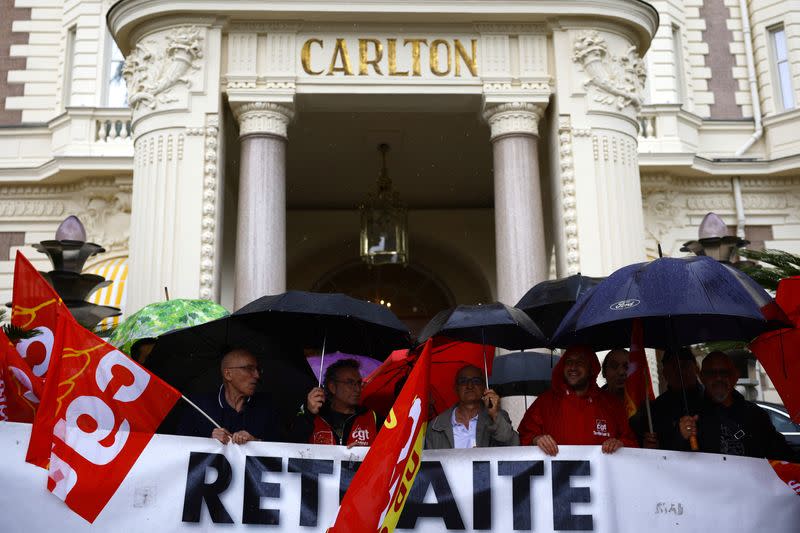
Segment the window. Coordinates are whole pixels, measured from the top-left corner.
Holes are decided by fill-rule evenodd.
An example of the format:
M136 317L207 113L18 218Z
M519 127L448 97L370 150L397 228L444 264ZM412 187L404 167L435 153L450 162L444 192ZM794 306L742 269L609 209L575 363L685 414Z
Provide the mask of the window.
M777 79L777 96L780 103L780 110L786 110L793 109L795 105L794 93L792 85L792 79L788 57L788 51L784 27L780 25L769 30L771 40L775 71Z
M122 71L124 64L124 57L109 34L108 38L109 50L106 72L105 105L108 107L127 107L127 87L124 79L122 75Z
M681 29L678 25L672 24L672 39L675 74L674 80L675 86L675 93L676 103L683 104L686 98L685 89L685 65L683 53L683 48L681 34Z
M785 433L791 433L800 431L797 424L793 423L787 416L768 408L765 409L769 415L771 422L778 432Z
M65 44L64 78L63 91L63 105L65 108L71 104L72 94L72 85L74 66L76 31L76 26L72 26L67 32Z

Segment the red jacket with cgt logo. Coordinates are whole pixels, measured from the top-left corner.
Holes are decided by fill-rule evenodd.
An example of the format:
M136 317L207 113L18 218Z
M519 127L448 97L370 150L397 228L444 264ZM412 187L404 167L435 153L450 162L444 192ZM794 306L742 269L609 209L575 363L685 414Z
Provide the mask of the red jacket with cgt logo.
M374 411L370 410L364 410L354 414L346 420L344 427L343 442L339 442L331 426L322 415L314 417L313 428L309 442L313 444L322 444L333 445L338 444L352 446L371 446L377 434L377 417Z
M629 447L638 447L637 439L630 427L625 410L621 402L597 386L596 379L600 371L600 364L595 354L591 362L590 385L586 394L578 396L564 382L564 357L559 360L552 372L552 388L541 394L526 412L518 428L521 444L530 445L535 437L542 435L551 435L558 444L569 445L592 445L601 444L609 438L617 438Z

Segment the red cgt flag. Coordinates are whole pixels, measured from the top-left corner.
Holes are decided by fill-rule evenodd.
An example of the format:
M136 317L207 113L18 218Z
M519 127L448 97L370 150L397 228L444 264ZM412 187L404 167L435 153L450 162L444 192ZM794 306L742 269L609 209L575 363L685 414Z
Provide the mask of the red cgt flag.
M644 345L643 329L641 319L634 319L631 340L629 365L628 376L625 382L625 409L629 418L635 414L647 396L651 400L655 399L649 367L646 357Z
M384 426L355 475L343 499L334 524L328 529L328 533L391 533L396 526L412 485L421 465L421 457L427 423L428 397L431 357L431 340L428 340L423 350L386 420Z
M36 329L41 334L17 343L17 351L28 364L35 376L44 377L47 371L52 354L58 313L66 307L53 287L47 282L19 250L16 256L13 286L11 324L25 329Z
M34 375L28 365L20 356L12 343L0 328L0 420L16 422L32 422L42 394L43 385L42 380Z
M800 497L800 464L776 460L769 460L770 464L775 472L787 485L790 488Z
M777 287L776 300L784 312L794 322L794 327L767 332L761 335L750 344L749 348L755 354L767 373L780 396L792 420L800 423L800 389L797 385L800 381L800 277L782 279Z
M56 340L42 400L34 422L27 460L39 465L45 453L49 461L48 489L87 521L93 522L114 494L152 437L159 425L181 396L179 392L149 372L115 348L79 325L69 313L59 316Z

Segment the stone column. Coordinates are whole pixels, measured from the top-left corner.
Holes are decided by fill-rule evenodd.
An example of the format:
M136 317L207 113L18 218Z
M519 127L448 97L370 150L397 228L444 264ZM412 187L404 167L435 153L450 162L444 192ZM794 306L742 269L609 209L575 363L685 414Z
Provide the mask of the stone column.
M645 260L643 212L638 159L638 114L643 104L645 73L638 51L636 35L597 29L583 20L571 27L566 24L553 33L556 94L554 114L558 114L559 163L563 226L567 274L580 273L591 276L606 276L620 267Z
M130 253L126 313L131 314L147 304L164 300L166 287L171 298L218 298L218 207L222 192L219 178L220 158L220 53L222 40L221 29L216 19L194 19L190 25L177 17L160 19L152 26L143 24L136 33L138 40L130 43L123 72L128 84L128 100L131 108L134 152L130 233Z
M489 105L484 112L484 117L490 125L494 162L494 182L497 283L497 298L501 302L512 306L533 285L547 278L547 265L537 144L538 140L538 124L545 107L540 104L514 102Z
M241 104L234 110L240 126L241 151L237 227L234 305L236 309L263 295L280 293L286 291L286 241L285 232L286 210L285 200L287 127L293 116L293 109L288 105L266 102Z

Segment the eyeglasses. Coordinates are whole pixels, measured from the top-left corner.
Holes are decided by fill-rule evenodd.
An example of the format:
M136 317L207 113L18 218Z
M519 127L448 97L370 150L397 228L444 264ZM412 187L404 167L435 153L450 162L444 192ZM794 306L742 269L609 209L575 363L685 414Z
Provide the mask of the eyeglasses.
M259 366L255 365L246 365L242 366L226 367L226 369L240 369L245 371L250 374L259 374L259 375L263 374L263 368Z
M343 384L344 385L350 388L362 388L364 383L360 380L354 380L350 379L352 380L333 380L337 383Z
M484 377L474 377L470 378L466 377L459 377L456 381L457 385L461 386L465 386L470 384L474 386L479 386L484 384Z
M731 371L727 369L708 369L702 371L702 375L709 378L718 377L726 378L731 376Z

